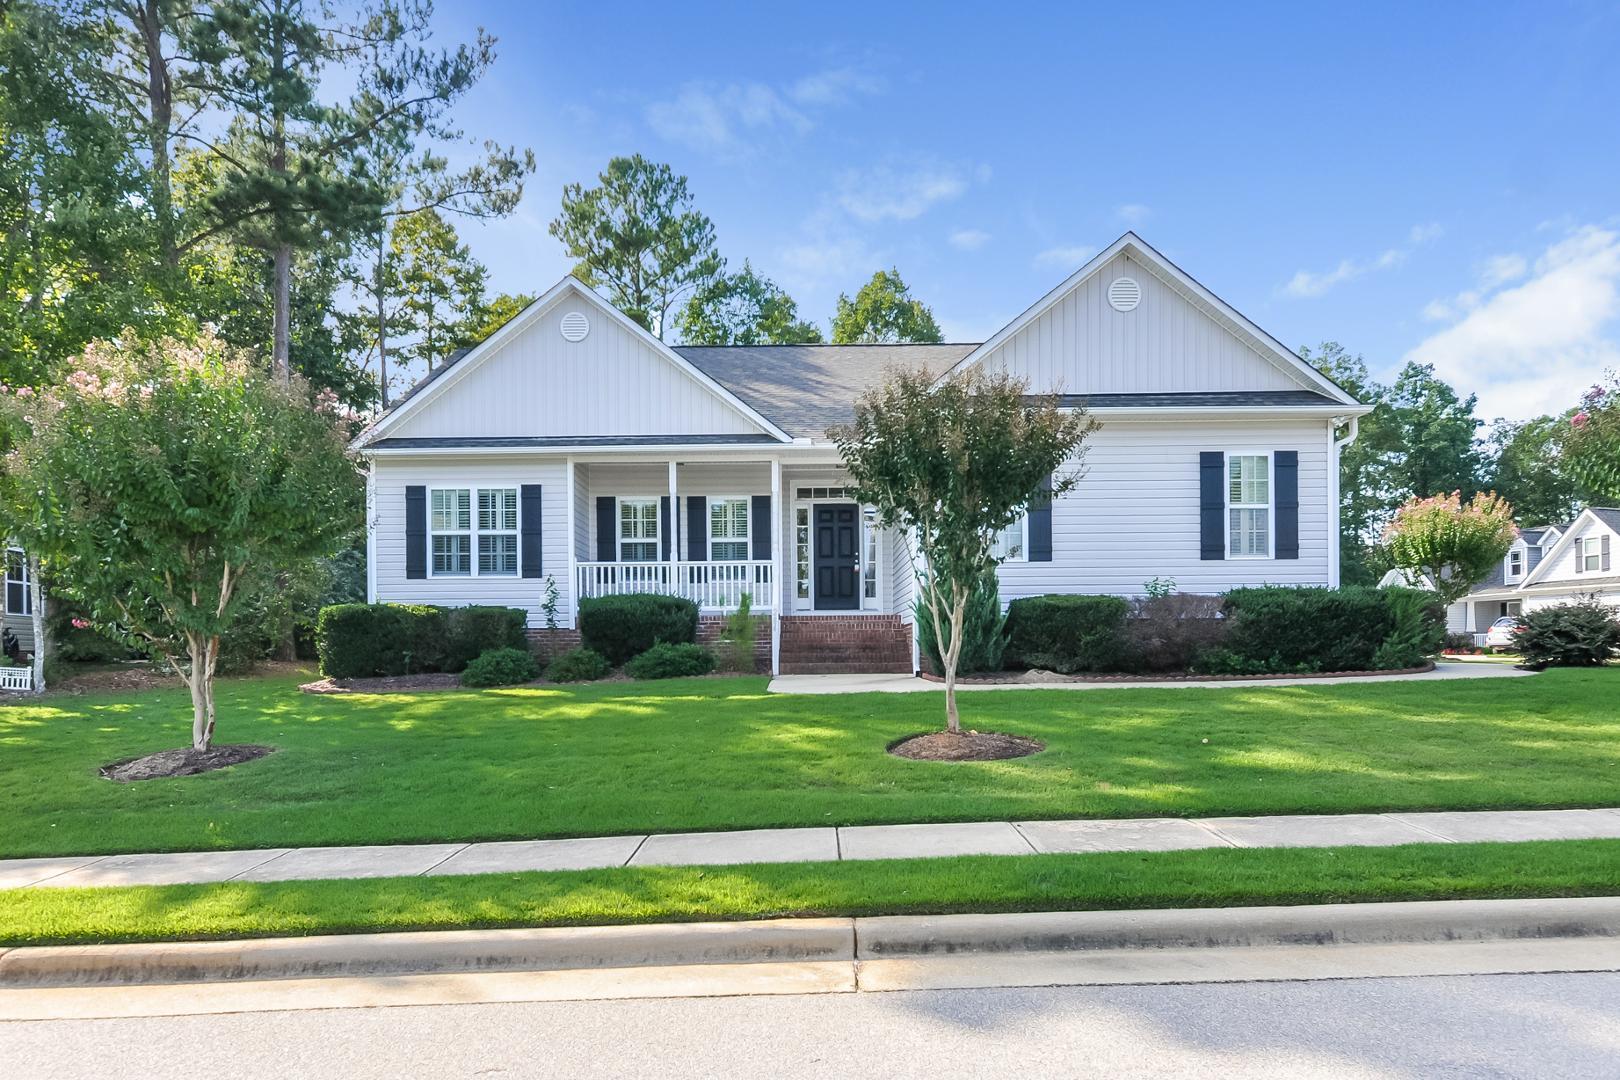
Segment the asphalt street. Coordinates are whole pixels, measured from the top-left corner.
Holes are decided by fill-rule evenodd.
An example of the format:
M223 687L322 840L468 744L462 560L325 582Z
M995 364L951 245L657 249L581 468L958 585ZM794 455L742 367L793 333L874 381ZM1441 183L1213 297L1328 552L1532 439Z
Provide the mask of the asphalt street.
M215 1077L783 1077L1134 1077L1491 1078L1620 1077L1620 973L1358 979L1333 981L975 990L508 1004L462 1004L109 1020L0 1023L0 1074L13 1080L123 1076L155 1080Z

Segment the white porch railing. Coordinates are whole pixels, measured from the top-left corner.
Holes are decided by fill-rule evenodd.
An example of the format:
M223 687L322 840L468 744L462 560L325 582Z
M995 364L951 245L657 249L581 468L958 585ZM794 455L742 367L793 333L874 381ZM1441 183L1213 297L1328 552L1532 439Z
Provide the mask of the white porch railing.
M32 689L32 666L14 666L0 667L0 690L11 691L27 691Z
M753 609L773 608L775 604L774 569L769 560L703 562L577 562L577 596L582 599L624 593L649 593L682 596L695 602L701 610L712 612L736 610L744 593L748 593Z

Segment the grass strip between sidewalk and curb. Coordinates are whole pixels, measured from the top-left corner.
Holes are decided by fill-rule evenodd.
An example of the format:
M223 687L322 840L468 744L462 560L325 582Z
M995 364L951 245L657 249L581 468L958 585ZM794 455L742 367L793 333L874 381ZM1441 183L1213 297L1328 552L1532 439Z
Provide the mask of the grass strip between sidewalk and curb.
M1376 848L1234 849L744 865L724 867L648 867L460 876L0 891L0 946L173 941L398 931L594 925L808 916L903 915L1620 895L1620 839L1423 845Z

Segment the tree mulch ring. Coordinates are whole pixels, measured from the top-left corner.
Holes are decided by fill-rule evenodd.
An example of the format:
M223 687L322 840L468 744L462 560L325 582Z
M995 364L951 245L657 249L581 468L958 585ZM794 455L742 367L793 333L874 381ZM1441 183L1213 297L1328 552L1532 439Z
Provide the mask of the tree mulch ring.
M1039 740L1008 734L968 731L963 733L937 732L909 737L890 745L887 752L898 756L915 760L948 761L988 761L1012 759L1031 755L1045 750L1045 744Z
M194 775L223 768L264 757L274 752L275 747L253 744L215 745L202 752L188 747L168 750L103 766L99 770L100 776L121 783Z

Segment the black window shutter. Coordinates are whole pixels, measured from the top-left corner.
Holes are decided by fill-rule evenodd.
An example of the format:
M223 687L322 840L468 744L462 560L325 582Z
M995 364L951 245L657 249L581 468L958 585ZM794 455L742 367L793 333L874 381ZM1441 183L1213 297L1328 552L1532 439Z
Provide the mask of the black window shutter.
M1028 549L1026 557L1029 561L1052 561L1053 551L1051 512L1052 508L1052 479L1049 474L1041 483L1030 502L1027 514Z
M708 560L708 522L707 499L701 495L688 495L687 500L687 522L688 536L687 557L689 561L700 562Z
M1200 452L1200 543L1202 560L1225 560L1225 497L1224 493L1225 455L1220 451Z
M405 488L405 554L407 579L420 579L427 577L427 503L425 486L412 485Z
M752 544L752 559L757 560L768 560L771 556L772 535L771 500L770 495L754 495L751 500L750 521Z
M1299 559L1299 506L1298 451L1278 450L1273 454L1275 479L1275 557L1279 559Z
M520 490L520 544L521 576L525 578L540 578L543 572L542 486L537 484L523 484Z
M660 523L662 560L670 561L673 548L673 533L670 496L660 496Z
M617 524L617 499L612 496L598 496L596 500L597 562L617 562Z

